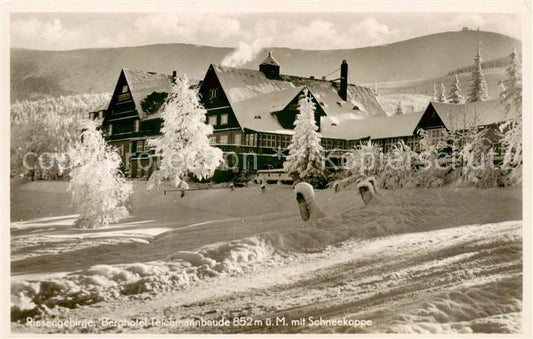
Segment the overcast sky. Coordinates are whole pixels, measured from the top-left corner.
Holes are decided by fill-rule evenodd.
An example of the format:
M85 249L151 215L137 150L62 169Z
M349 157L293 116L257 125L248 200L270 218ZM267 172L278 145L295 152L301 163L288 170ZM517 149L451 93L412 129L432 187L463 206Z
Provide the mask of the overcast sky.
M305 49L323 49L356 48L393 42L438 32L459 30L465 26L476 29L501 33L520 39L520 16L511 14L451 13L230 13L195 13L11 13L11 46L31 49L56 50L101 47L133 46L160 43L191 43L201 45L235 47L242 43L260 46L285 47Z

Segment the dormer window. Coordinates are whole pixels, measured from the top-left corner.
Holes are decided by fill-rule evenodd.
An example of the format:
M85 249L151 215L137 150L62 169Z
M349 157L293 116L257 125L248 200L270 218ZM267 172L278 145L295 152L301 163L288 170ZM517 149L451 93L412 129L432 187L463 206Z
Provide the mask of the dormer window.
M254 119L261 119L261 116L260 115L256 115L255 114Z
M122 88L122 92L120 93L124 93L128 92L128 86L127 85L123 85Z

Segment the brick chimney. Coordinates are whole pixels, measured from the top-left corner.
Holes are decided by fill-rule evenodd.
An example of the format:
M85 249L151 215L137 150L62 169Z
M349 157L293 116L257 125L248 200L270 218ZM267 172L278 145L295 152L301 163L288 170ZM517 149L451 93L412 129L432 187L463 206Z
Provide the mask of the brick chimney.
M174 83L175 85L177 78L177 70L173 70L172 75L172 83Z
M348 65L346 60L343 60L341 65L340 72L340 87L338 93L341 98L345 101L347 100L348 80Z

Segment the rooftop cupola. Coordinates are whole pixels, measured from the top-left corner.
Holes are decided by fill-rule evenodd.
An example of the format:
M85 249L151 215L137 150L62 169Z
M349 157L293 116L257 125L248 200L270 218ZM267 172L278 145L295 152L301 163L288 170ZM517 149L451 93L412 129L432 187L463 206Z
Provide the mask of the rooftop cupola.
M259 66L259 70L263 73L264 73L267 78L272 79L276 79L280 77L280 67L279 63L275 60L272 54L272 51L269 51L269 53L267 57Z

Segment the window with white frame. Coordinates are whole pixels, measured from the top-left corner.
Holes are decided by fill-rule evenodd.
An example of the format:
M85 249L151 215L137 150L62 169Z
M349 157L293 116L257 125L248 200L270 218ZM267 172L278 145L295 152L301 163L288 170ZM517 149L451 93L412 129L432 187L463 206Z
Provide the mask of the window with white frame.
M144 147L145 141L143 140L138 140L136 145L136 149L135 152L142 152L144 151Z
M437 128L433 129L429 129L425 132L427 132L427 136L431 141L432 144L436 144L440 142L445 142L446 140L446 136L445 138L446 133L446 129L444 128Z
M209 90L209 99L214 99L218 97L219 90L218 88L214 88Z
M220 115L220 125L227 125L228 123L228 114L226 113Z
M219 136L219 144L228 144L228 135L224 134Z
M395 145L398 141L400 139L396 138L389 138L385 140L384 149L384 151L385 153L391 150L394 144Z
M113 133L113 124L110 124L109 127L109 135L112 135Z
M412 137L408 137L406 141L407 146L408 146L414 151L420 151L420 145L418 137L414 136L410 136Z
M246 134L245 137L245 144L249 146L254 146L256 145L256 141L257 135L255 134Z
M135 120L134 123L134 131L135 133L139 132L139 120Z
M261 144L264 147L276 148L276 142L277 136L272 134L264 134L262 137Z
M212 135L213 136L209 136L209 144L216 144L216 136Z
M122 88L122 92L120 93L124 93L128 92L128 86L127 85L123 85Z
M241 135L240 133L236 133L235 135L234 133L234 144L236 145L240 145L241 143Z
M333 140L329 139L322 139L321 141L322 147L326 150L332 149L333 147Z
M287 136L282 136L281 139L281 148L288 148L289 144L290 145L292 137L289 135Z
M208 116L208 124L212 126L218 125L217 124L217 116L215 115L212 115Z

